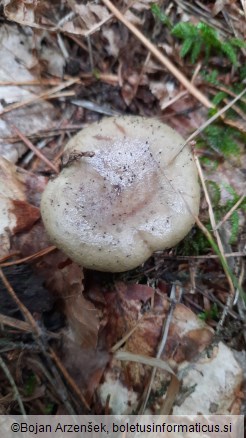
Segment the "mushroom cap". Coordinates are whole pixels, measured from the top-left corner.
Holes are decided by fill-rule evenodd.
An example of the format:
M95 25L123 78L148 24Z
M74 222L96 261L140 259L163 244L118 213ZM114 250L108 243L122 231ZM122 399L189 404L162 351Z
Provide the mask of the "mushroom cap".
M49 181L43 194L41 204L41 212L44 224L52 242L72 259L84 267L101 271L122 272L136 267L148 259L154 251L172 247L185 237L194 223L194 216L199 212L200 190L196 168L188 145L176 156L184 142L183 138L170 127L154 119L135 116L107 117L82 130L69 141L64 152L67 162L58 177Z

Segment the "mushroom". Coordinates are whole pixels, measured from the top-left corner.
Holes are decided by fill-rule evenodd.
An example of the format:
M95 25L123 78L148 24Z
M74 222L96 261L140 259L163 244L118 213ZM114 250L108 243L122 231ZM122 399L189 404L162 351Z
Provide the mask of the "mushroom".
M41 204L41 213L45 227L52 242L72 259L84 267L101 271L121 272L132 269L146 261L154 251L172 247L185 237L194 223L194 216L198 214L199 209L200 191L196 169L188 146L182 149L184 141L180 135L171 128L155 119L136 116L108 117L84 129L68 142L63 155L63 167L58 177L49 181L43 194Z

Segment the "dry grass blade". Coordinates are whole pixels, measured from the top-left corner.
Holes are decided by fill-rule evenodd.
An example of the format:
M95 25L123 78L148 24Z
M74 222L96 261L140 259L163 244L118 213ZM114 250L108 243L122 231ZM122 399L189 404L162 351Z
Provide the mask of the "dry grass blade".
M9 294L12 298L15 303L16 303L22 314L27 323L29 323L33 333L37 338L41 335L41 331L36 322L31 314L28 310L19 299L16 294L11 285L4 274L1 268L0 269L0 277Z
M223 258L224 262L224 266L228 266L228 269L224 269L230 288L230 292L233 298L235 294L235 290L233 282L231 276L229 272L229 268L224 254L224 250L220 236L218 231L216 228L216 223L212 205L207 188L205 182L202 169L198 158L194 151L193 153L195 164L196 164L198 171L198 172L203 189L208 206L210 221L217 243L222 258Z
M128 21L116 7L112 4L110 0L102 0L103 2L108 8L115 16L119 20L133 33L146 48L150 51L153 56L173 74L176 78L196 99L202 103L205 107L210 108L215 107L209 100L209 99L200 92L183 74L174 64L153 45L133 24Z
M211 246L214 251L218 256L229 283L230 285L231 290L234 292L235 288L239 288L240 291L243 296L243 291L239 284L238 280L237 279L231 271L225 258L221 253L218 247L211 234L199 219L198 217L193 218L195 219L197 225L204 234L208 240ZM230 294L229 297L231 299L233 298L234 294Z
M175 376L175 374L171 367L165 362L163 360L156 358L135 354L125 351L119 351L114 354L114 358L121 361L127 361L139 363L147 365L153 367L159 368L170 373L171 374Z
M205 122L195 131L191 134L182 146L178 153L174 156L170 162L170 165L182 151L188 143L189 143L193 140L207 127L221 116L230 108L234 105L234 103L240 99L246 92L246 88L240 93L232 100L220 110Z
M120 347L121 348L137 329L141 323L145 320L144 316L137 321L133 328L126 333L111 349L110 351L113 353L117 351Z
M31 332L31 328L30 324L24 321L18 320L14 318L10 317L6 315L0 314L0 325L4 326L4 325L26 332Z
M24 321L2 314L0 314L0 325L10 327L20 331L31 333L32 331L30 324ZM60 338L60 334L48 331L49 330L44 330L45 334L49 337L53 339Z
M217 224L214 230L216 230L220 228L231 216L233 213L241 204L245 199L246 195L244 194L243 194L234 205L226 214L222 220Z
M173 314L175 307L175 301L171 301L171 302L168 314L164 324L161 341L159 345L158 350L156 357L158 359L160 359L162 353L163 353L166 343L169 329ZM147 405L151 390L154 380L156 372L156 366L152 371L151 376L145 391L145 399L142 405L140 410L140 414L144 414ZM175 295L176 287L177 286L173 285L171 290L170 299L173 300L175 299Z

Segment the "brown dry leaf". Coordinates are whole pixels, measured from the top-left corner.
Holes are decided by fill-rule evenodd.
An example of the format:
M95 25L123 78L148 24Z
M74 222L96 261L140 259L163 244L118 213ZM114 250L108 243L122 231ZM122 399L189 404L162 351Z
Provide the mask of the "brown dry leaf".
M150 80L149 85L149 87L153 95L158 99L160 106L161 109L165 108L170 99L172 99L178 92L173 82L167 82L163 77L163 81L156 81Z
M28 25L26 24L31 25L35 24L35 10L37 6L38 2L37 0L30 1L28 0L27 1L23 0L19 1L20 0L4 0L3 2L4 8L4 12L6 16L9 20L19 22L17 23Z
M216 0L212 8L212 16L214 17L222 11L226 5L230 3L230 0Z
M35 190L39 186L41 191L43 187L45 179L19 169L11 163L2 157L0 157L0 232L0 253L1 257L7 255L10 249L10 239L14 234L29 230L40 217L39 207L31 204L29 201L36 204L32 191L34 186L35 194L36 199L39 193Z
M132 9L137 11L141 11L145 10L150 9L151 4L153 4L153 1L151 0L145 0L137 1L137 0L133 2L132 0L124 0L125 6L127 8L132 8Z
M169 336L166 345L164 357L174 359L177 364L185 361L191 361L208 346L210 345L213 337L213 330L200 319L187 307L184 304L178 303L175 308L169 330Z
M89 2L85 4L78 5L77 2L67 1L64 2L64 8L60 8L60 2L55 2L52 4L46 1L40 2L36 0L23 1L11 0L4 0L3 2L5 15L8 20L14 21L23 25L33 27L39 29L58 30L80 35L84 34L90 30L99 23L106 20L111 15L105 6L96 4ZM63 11L66 5L67 12L65 16ZM74 13L71 18L71 13Z
M106 303L105 308L108 322L105 328L106 341L109 349L133 328L138 320L143 317L143 310L144 304L148 302L154 295L154 290L149 286L138 284L129 284L121 282L116 282L114 291L104 292L104 298ZM158 336L160 328L155 320L156 324L154 330ZM143 347L138 353L147 354ZM149 346L146 347L148 351L153 347ZM144 324L148 324L146 320ZM149 343L147 339L145 343ZM151 336L150 332L148 336Z
M14 21L23 25L52 31L57 30L79 35L84 35L100 29L100 23L104 23L109 19L111 15L108 9L103 5L94 3L89 1L83 5L73 1L65 1L64 4L68 12L64 16L63 9L59 7L59 2L50 3L46 1L40 2L36 0L3 0L4 12L8 20ZM139 13L150 8L151 1L147 1L130 2L126 2L125 8L126 12L125 15L130 22L139 25L143 24L143 19L139 17ZM73 12L75 15L70 16Z
M66 301L65 312L70 326L72 331L72 335L75 341L84 348L92 347L96 348L98 338L99 322L99 316L97 311L94 305L90 301L86 300L82 293L81 293L76 296L67 297Z
M110 14L108 10L105 6L101 5L97 5L89 2L85 5L81 4L81 5L76 4L74 7L75 12L77 12L81 19L85 24L87 30L89 30L95 26L98 22L106 20L110 17Z
M45 275L47 279L47 288L52 290L57 295L61 298L64 304L64 309L67 319L71 337L74 342L85 348L95 348L97 344L99 325L99 313L93 304L83 296L83 269L76 264L72 262L64 255L60 252L57 251L56 254L51 254L41 261L38 266L41 271L42 275Z
M115 284L115 290L104 294L106 302L106 307L108 322L105 328L105 334L108 348L110 348L126 335L134 328L136 329L125 343L124 349L133 353L148 356L155 356L156 350L159 340L165 315L169 306L168 302L165 297L156 294L153 308L149 308L151 302L154 298L154 289L148 286L139 284L130 284L119 282ZM134 390L141 391L146 380L149 374L150 369L139 363L127 362L123 365L114 361L112 366L114 370L113 374L106 377L108 384L110 380L113 381L115 370L119 370L115 374L120 374L126 387L123 392Z
M95 392L98 387L106 366L111 356L104 350L95 349L90 347L88 348L84 348L73 342L70 338L63 336L62 349L59 354L65 367L66 367L70 374L74 379L77 385L82 391L89 405Z
M116 283L114 291L104 293L108 321L104 330L108 348L124 338L124 351L144 356L155 357L170 304L166 295L158 294L151 287L139 284ZM178 367L180 363L187 363L196 358L211 342L213 335L213 331L189 309L184 304L176 304L172 320L169 329L167 340L162 358L166 362ZM99 395L103 404L115 384L118 390L114 389L110 406L114 412L121 413L128 411L126 400L128 396L133 407L143 390L143 382L147 382L151 369L140 363L132 362L126 362L122 363L114 359L107 371L102 385L99 389ZM170 374L164 371L157 370L156 377L153 389L158 391L170 382ZM135 329L128 338L126 336L134 327ZM115 398L117 394L119 399L116 404ZM114 403L120 411L115 410Z
M40 213L39 208L33 206L27 202L26 201L16 200L11 200L12 207L9 208L9 213L15 216L16 220L16 222L15 226L12 231L13 233L14 234L29 230L34 223L40 218Z

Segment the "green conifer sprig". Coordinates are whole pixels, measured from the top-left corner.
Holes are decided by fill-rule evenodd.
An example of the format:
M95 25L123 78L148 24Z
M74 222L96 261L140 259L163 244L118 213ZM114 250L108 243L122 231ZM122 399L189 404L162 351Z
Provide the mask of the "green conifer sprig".
M174 26L171 32L173 36L183 40L179 56L184 57L189 54L190 54L191 63L194 64L198 59L202 51L205 55L205 62L207 62L212 51L216 52L227 57L234 66L238 67L238 50L245 47L246 45L244 41L238 38L230 38L225 41L221 39L217 30L202 22L200 22L196 25L188 22L181 22Z

